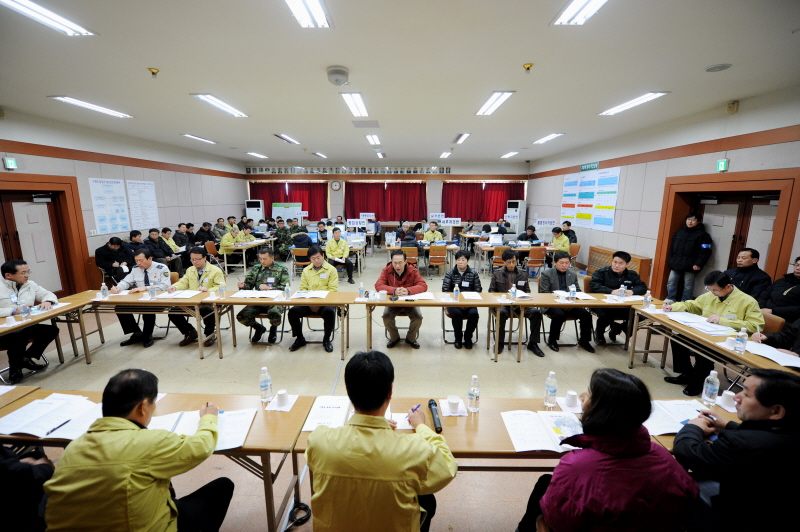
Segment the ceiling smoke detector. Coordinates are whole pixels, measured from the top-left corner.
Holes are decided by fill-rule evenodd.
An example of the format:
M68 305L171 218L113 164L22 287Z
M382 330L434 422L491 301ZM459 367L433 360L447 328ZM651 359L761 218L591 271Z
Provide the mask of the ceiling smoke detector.
M330 83L336 86L342 86L347 84L349 79L349 69L346 67L333 65L335 66L329 66L326 70L328 79Z

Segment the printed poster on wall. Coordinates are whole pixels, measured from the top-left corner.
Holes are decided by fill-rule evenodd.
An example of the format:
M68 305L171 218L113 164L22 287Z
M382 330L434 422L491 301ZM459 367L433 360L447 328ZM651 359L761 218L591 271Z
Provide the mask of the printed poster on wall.
M614 223L619 183L619 167L605 169L593 170L564 176L561 211L562 219L571 221L574 228L584 228L610 232L614 232Z
M153 227L160 227L156 194L154 182L127 180L126 182L130 214L131 226L135 229L147 229Z
M89 182L97 234L102 234L131 231L127 205L125 188L123 180L90 178Z

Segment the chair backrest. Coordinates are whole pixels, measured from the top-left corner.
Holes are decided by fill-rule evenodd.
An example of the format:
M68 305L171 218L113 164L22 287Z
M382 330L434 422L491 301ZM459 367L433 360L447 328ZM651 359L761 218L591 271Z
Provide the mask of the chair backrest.
M489 238L487 236L485 237L479 237L479 242L487 242Z
M435 246L431 245L429 251L429 265L442 265L446 263L446 259L447 251L446 246L439 245Z
M502 257L504 251L511 248L508 246L498 246L494 248L493 255L492 266L500 266L504 264Z
M418 248L416 247L402 247L401 250L406 254L406 258L409 259L413 258L414 259L418 258L419 253L418 252Z
M177 272L170 272L170 283L173 284L177 283L180 277L179 273Z
M546 248L541 246L536 247L532 247L529 251L528 258L528 266L532 266L537 267L543 265L545 262L546 252Z
M591 277L587 275L587 276L584 277L583 282L583 291L586 293L590 293L590 287Z
M569 253L571 258L576 258L580 250L581 246L580 244L575 243L571 243L569 247Z
M770 313L762 313L765 323L764 328L762 332L765 334L771 333L778 332L782 329L785 323L785 319Z
M214 242L208 241L206 242L205 243L205 247L206 251L209 255L216 256L217 256L217 250L215 245Z
M291 248L291 251L294 257L295 262L299 264L309 264L310 260L308 257L308 248Z
M424 239L424 233L418 232L414 234L417 241L420 241Z

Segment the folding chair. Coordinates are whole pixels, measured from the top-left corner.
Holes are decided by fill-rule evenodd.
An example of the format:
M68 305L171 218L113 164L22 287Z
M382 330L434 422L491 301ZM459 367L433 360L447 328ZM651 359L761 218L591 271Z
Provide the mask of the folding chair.
M107 272L102 268L98 266L102 276L102 282L106 284L109 288L117 285L117 281L113 277L112 275Z
M406 261L411 264L418 265L419 251L417 247L402 247L401 249L406 255Z
M577 269L575 262L580 251L581 245L576 243L571 243L569 247L569 252L571 264L570 269Z
M23 380L32 375L39 372L44 371L49 365L49 361L44 353L41 357L45 366L41 370L29 371L23 375ZM55 340L60 359L62 363L64 362L63 357L62 348L59 337L57 335ZM3 373L10 372L10 366L0 369L0 382L7 385L11 384L2 377ZM28 338L28 343L33 342L34 338ZM7 350L0 347L0 351Z
M510 249L510 246L498 246L494 248L493 253L492 260L490 266L490 275L495 269L504 267L504 262L502 258L502 255L505 250Z
M450 313L448 307L442 307L442 330L443 342L446 344L453 344L456 340L450 341L447 338L447 333L454 333L454 328L447 328L445 317L451 318ZM477 344L479 337L479 327L476 326L475 333L475 339L474 343Z
M563 333L566 327L567 322L573 322L575 332L576 342L571 344L565 344L559 343L558 346L561 347L569 347L578 346L577 342L580 336L579 334L577 322L578 322L577 318L571 317L567 317L561 329L561 333ZM541 276L539 276L537 281L538 285L538 289L541 294ZM544 334L544 321L542 321L542 331ZM549 340L549 334L548 336L548 342ZM544 316L544 313L541 314Z
M525 257L525 269L533 268L537 269L535 276L540 277L542 268L546 265L546 248L542 246L537 246L530 249L528 257Z
M429 252L428 267L435 266L437 267L437 275L439 272L439 267L446 265L447 251L446 246L438 245L431 245Z
M311 264L311 262L308 256L308 248L291 248L292 256L292 264L290 269L292 277L301 274L303 269L307 266Z

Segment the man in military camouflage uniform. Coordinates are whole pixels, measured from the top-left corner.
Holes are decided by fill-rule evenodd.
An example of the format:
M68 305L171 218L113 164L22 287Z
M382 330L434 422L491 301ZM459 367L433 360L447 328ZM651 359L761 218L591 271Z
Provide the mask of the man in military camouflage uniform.
M247 290L279 290L283 291L290 282L290 277L287 268L274 262L274 251L265 247L259 250L259 265L254 266L247 275L244 282L238 282L238 288ZM270 322L270 327L268 339L268 343L277 343L277 328L281 323L284 307L279 305L266 307L262 305L248 305L237 314L237 320L245 326L252 327L254 331L251 341L254 343L259 342L266 328L256 320L255 316L262 313L266 310L267 316Z
M278 250L278 254L283 260L288 256L290 252L289 248L293 243L290 230L286 227L284 221L282 220L278 222L278 228L275 233L275 240L274 244Z
M300 232L301 228L299 224L299 218L289 219L290 227L290 234L294 235L296 233Z

